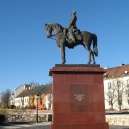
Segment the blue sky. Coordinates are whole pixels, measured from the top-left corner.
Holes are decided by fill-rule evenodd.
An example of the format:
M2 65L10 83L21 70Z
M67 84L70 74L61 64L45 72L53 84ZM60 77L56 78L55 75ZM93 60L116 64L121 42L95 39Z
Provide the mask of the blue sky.
M52 78L48 74L50 69L56 64L61 64L61 57L59 49L56 44L55 40L49 39L46 37L46 33L44 27L44 23L56 22L60 24L64 27L67 27L73 10L77 12L77 27L81 30L90 31L88 32L95 33L98 37L98 43L99 55L96 59L96 63L103 67L108 66L109 68L118 66L122 63L129 64L128 58L129 52L129 41L128 37L129 33L129 0L95 0L58 0L0 0L0 93L8 88L13 92L14 88L25 83L36 82L40 84L44 84L52 81ZM73 49L66 48L66 56L67 64L86 64L88 60L88 55L86 50L82 46L78 46Z

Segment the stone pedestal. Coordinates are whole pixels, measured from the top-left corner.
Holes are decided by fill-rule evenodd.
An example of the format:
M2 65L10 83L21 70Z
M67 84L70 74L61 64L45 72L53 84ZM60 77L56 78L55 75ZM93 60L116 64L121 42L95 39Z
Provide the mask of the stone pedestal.
M109 129L109 125L105 121L105 116L104 99L104 95L103 76L104 70L98 65L91 66L87 65L54 65L56 66L51 69L50 70L49 75L53 77L53 106L53 122L51 125L51 129Z

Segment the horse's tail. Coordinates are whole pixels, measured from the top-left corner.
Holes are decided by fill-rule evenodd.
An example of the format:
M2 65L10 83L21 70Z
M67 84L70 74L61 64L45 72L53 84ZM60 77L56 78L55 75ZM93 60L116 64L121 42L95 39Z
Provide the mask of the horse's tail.
M96 34L93 33L93 48L95 56L98 56L98 52L97 43L97 38Z

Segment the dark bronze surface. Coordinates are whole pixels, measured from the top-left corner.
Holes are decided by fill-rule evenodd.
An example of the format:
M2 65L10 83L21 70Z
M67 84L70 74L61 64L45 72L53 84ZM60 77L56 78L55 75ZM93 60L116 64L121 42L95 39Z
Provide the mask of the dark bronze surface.
M62 64L64 64L66 63L65 54L65 47L72 48L73 48L78 45L83 45L84 47L88 52L89 57L87 65L88 64L90 64L92 60L92 62L93 66L96 62L95 61L94 55L97 56L98 56L97 39L97 38L96 34L85 31L80 31L76 26L77 17L76 16L76 12L72 12L72 17L70 21L70 23L68 27L69 28L63 28L60 24L56 23L45 24L45 27L47 35L48 38L52 38L53 34L52 36L52 30L54 33L55 38L56 36L56 42L59 48L60 48L62 59ZM91 47L91 44L93 44L93 50L89 47ZM84 55L81 56L84 57Z

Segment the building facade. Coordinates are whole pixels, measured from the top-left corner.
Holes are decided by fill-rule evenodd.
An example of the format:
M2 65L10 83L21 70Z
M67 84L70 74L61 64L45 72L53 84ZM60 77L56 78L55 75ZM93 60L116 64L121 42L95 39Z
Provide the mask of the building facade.
M46 103L45 106L46 104L46 109L51 110L52 110L52 94L48 93L50 94L46 94Z
M111 68L106 68L105 71L106 71L104 75L104 85L105 101L105 109L108 110L122 110L129 109L129 65L120 65L119 67Z
M15 88L13 93L12 94L10 101L10 104L13 105L20 105L19 100L17 98L19 95L20 94L25 90L33 86L31 85L24 84L22 85L18 86L20 87Z
M37 101L38 99L38 103L40 106L41 104L43 108L41 109L51 109L51 98L50 100L51 94L51 86L52 86L51 84L47 84L47 85L36 86L34 87L31 85L24 85L24 89L20 92L22 93L18 92L17 91L17 95L15 98L14 95L12 97L14 101L14 106L15 104L16 108L29 108L33 109L36 108ZM36 97L36 96L39 96L37 100ZM22 89L21 87L20 89ZM16 93L16 90L15 91Z

